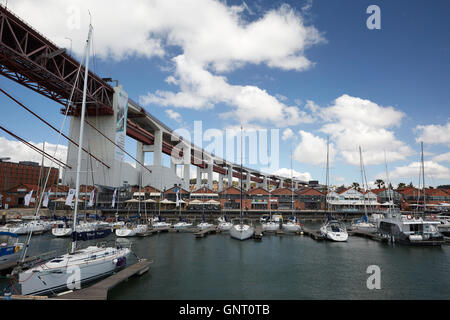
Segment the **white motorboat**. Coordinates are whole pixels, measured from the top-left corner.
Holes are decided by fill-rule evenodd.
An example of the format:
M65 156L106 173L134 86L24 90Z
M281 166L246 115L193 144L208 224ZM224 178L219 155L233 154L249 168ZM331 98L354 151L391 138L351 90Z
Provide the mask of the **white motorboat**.
M276 231L280 229L280 223L278 222L270 221L270 220L267 222L262 224L262 227L263 231Z
M449 237L450 237L450 217L446 216L436 216L438 217L434 217L431 219L435 219L441 224L436 225L439 232L443 234L444 236Z
M210 228L214 226L213 224L205 222L204 220L203 222L202 222L196 226L197 228L202 230Z
M20 295L41 295L49 293L54 294L59 291L70 289L76 289L77 285L109 275L125 265L131 252L130 248L116 245L107 248L106 245L92 246L82 249L77 249L77 241L103 238L111 233L111 229L101 230L96 230L92 232L85 232L78 230L77 221L78 202L80 187L80 180L81 162L83 143L83 135L86 110L86 99L88 78L89 52L91 44L92 25L89 25L89 32L86 50L85 72L84 77L83 96L80 114L80 127L78 149L75 191L73 195L76 199L74 207L73 218L73 227L71 248L69 253L63 255L43 262L41 261L31 267L25 264L21 264L12 271L12 274L18 278ZM118 105L123 106L128 102L127 94L118 94ZM22 257L23 263L26 256L26 249L30 243L31 238L29 235Z
M328 240L338 242L343 242L347 241L348 237L348 234L346 228L344 224L336 220L331 218L332 219L329 218L324 225L320 228L320 232L323 237Z
M156 229L161 228L167 228L172 226L171 224L163 221L158 221L160 222L156 222L152 223L152 227Z
M441 223L435 220L431 221L424 220L422 217L415 217L410 214L408 215L394 214L389 217L380 220L378 224L378 229L381 235L389 238L392 242L410 245L421 245L438 246L444 244L444 237L442 233L440 233L438 227Z
M51 231L53 236L58 237L68 237L72 235L72 228L65 224L56 224L56 225Z

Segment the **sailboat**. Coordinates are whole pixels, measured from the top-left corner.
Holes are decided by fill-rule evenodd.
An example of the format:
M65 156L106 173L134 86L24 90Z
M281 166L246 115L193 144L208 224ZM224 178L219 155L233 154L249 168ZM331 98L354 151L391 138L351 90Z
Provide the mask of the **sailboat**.
M14 233L6 232L0 232L0 264L11 262L18 261L20 257L22 249L24 248L24 244L18 241L18 235Z
M240 184L240 217L239 224L234 224L230 230L230 236L233 238L240 240L244 240L248 239L252 237L254 233L254 228L251 226L243 223L243 209L242 192L243 186L242 179L243 175L242 164L242 158L243 154L242 145L243 147L242 138L242 126L241 129L241 161Z
M298 223L294 213L295 208L294 207L294 193L293 176L292 155L292 147L291 149L291 196L292 200L291 198L292 215L288 222L282 224L282 229L287 232L296 232L300 231L301 227L299 221Z
M80 232L77 228L76 219L77 221L78 201L75 201L72 240L70 253L65 254L43 262L33 267L28 267L24 265L20 265L13 270L12 274L18 276L20 290L22 295L36 295L51 294L73 287L72 277L74 272L76 272L75 286L93 280L103 277L112 273L125 265L128 258L131 252L130 248L121 247L117 245L113 247L101 246L89 246L83 249L77 249L77 240L89 240L103 237L111 233L111 230L103 230L92 232ZM92 26L90 23L86 51L86 57L84 83L80 127L76 179L75 199L78 200L80 185L80 172L81 156L83 140L84 122L86 107L86 93L87 89L89 56L92 30ZM24 261L26 252L22 256L22 262Z
M332 217L330 213L327 214L327 219L324 224L320 228L320 232L324 239L331 240L329 241L344 242L348 240L348 234L345 225L341 222ZM329 174L329 137L327 140L327 158L326 181L326 186L327 190L326 191L327 196L326 201L326 212L328 212L328 196Z
M128 223L126 224L120 228L115 229L115 232L116 236L121 237L132 237L137 235L144 234L148 231L148 225L146 224L136 224ZM139 201L138 216L140 219L140 210L141 192L142 178L142 174L141 172L140 177L141 177L139 187ZM147 221L147 216L145 220Z
M201 230L206 229L213 227L213 224L206 222L205 213L205 203L203 199L203 194L202 196L202 203L203 201L202 208L203 212L202 217L202 222L197 225L196 227ZM203 187L204 189L204 186Z
M220 217L217 219L219 223L217 228L222 231L228 231L232 228L233 224L229 221L228 220L226 214L225 214L221 217ZM232 186L232 181L229 181L228 184L229 185L228 187ZM226 195L226 191L225 189L225 193Z
M181 198L180 193L180 189L177 188L176 191L176 207L179 207L179 222L174 225L174 229L180 230L183 229L191 228L193 225L193 224L186 221L181 217L181 203L185 203Z
M369 221L369 217L368 215L366 201L366 197L363 193L364 213L362 219L359 219L353 222L351 226L352 229L367 232L376 232L377 230L377 226L373 223ZM359 147L360 159L360 168L361 172L362 186L368 191L366 192L370 192L370 189L368 187L367 180L365 174L364 166L362 156L362 152L361 147Z

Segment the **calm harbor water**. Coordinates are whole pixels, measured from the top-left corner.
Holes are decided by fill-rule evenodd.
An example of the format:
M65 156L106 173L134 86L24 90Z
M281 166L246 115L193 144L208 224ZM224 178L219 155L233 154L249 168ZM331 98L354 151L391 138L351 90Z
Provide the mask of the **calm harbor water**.
M318 242L307 236L286 235L282 236L264 236L262 241L249 240L241 242L230 238L228 234L211 235L198 240L192 233L163 233L152 237L125 239L133 242L133 250L137 256L154 261L149 272L140 277L132 278L113 289L110 293L110 299L293 299L450 299L450 245L439 248L425 248L383 244L363 238L349 237L348 243ZM68 247L69 239L54 239L49 233L45 235L33 237L30 254ZM366 282L369 275L365 271L369 265L378 265L381 269L381 290L367 290Z

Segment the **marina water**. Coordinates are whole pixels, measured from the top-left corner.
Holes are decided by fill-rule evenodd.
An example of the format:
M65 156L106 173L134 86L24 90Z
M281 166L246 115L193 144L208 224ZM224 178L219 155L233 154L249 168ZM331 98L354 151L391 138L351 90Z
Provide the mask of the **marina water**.
M350 237L347 243L319 242L307 236L289 235L265 235L261 241L250 240L242 241L231 239L228 233L212 235L197 240L192 233L162 233L150 237L126 239L120 239L126 241L133 241L133 251L139 257L154 261L149 272L140 277L133 278L119 285L110 291L109 299L242 299L450 299L450 246L446 245L437 248L423 247L413 247L380 243L372 240L356 237ZM56 249L67 250L70 239L55 239L49 233L39 236L33 236L30 251L31 255ZM371 274L366 273L369 265L378 265L381 270L381 289L368 290L366 283ZM9 282L3 278L0 283L1 291ZM318 225L307 225L308 228L318 228ZM115 236L111 236L107 239L113 240Z

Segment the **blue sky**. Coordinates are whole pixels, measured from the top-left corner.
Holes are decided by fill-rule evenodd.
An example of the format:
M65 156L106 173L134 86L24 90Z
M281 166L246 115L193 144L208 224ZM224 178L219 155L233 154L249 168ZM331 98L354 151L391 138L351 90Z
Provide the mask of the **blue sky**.
M325 139L329 134L334 156L331 172L331 183L338 185L360 180L358 146L362 147L369 180L384 178L383 150L387 150L389 167L394 185L400 181L417 184L419 177L417 163L420 159L420 139L425 141L427 185L450 184L450 89L450 21L448 17L449 1L289 1L233 1L221 2L210 0L193 1L179 23L174 12L185 3L153 1L148 9L148 20L162 20L154 23L136 16L133 24L122 24L120 29L110 21L111 12L98 9L102 1L92 5L85 1L70 1L58 6L51 6L51 1L41 1L39 6L31 1L19 0L9 7L60 46L69 46L66 36L73 38L73 52L79 56L87 28L85 13L87 8L93 12L95 59L95 70L99 75L119 80L132 99L143 104L145 108L173 129L184 127L192 131L194 120L202 120L204 130L210 128L222 129L239 126L237 115L245 114L244 126L280 130L280 169L290 169L289 151L292 145L295 151L293 169L298 173L323 181L325 176ZM42 126L29 115L18 109L4 96L0 96L4 112L0 123L30 141L56 143L56 135ZM0 86L58 126L62 120L57 104L2 77ZM72 4L79 10L81 16L80 29L67 29L67 18L48 21L39 17L42 10L66 13ZM381 30L369 30L366 26L368 5L378 5L381 10ZM202 23L206 29L212 22L209 35L213 42L223 37L218 49L195 37L206 36L199 32ZM211 77L218 92L205 94L199 89L207 85L200 76ZM226 46L241 38L245 40L241 51ZM243 88L255 90L255 95L232 96ZM278 118L269 114L274 107L282 107L283 115ZM134 155L135 143L127 138L127 150ZM209 21L202 13L218 14L216 22ZM122 10L118 2L112 1L108 10ZM143 30L143 38L127 38L127 27L133 37ZM8 153L7 142L2 140L1 155ZM259 111L248 107L262 102L265 106ZM282 141L281 136L289 128L293 135ZM192 101L173 98L181 92ZM167 110L178 113L178 119L169 118ZM245 32L257 25L251 36L247 38ZM117 34L111 41L105 29ZM286 110L291 110L298 117L292 120ZM152 39L143 49L142 40ZM265 43L274 39L278 46ZM130 10L130 21L137 14ZM130 7L142 1L130 1ZM12 139L0 132L0 137ZM310 43L295 45L296 41ZM277 17L276 24L269 18ZM297 35L308 35L301 40ZM225 117L226 112L235 115Z

